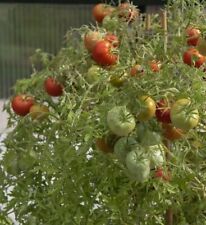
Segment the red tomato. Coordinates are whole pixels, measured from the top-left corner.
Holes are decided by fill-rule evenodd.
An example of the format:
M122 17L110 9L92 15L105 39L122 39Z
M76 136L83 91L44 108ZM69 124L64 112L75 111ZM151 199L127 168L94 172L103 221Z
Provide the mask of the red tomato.
M119 17L124 19L125 21L130 22L134 21L137 17L138 17L139 13L138 9L133 5L129 3L123 3L119 5L118 8L118 13Z
M62 83L61 85L58 81L51 77L49 77L45 80L44 85L45 91L51 96L58 97L56 96L61 96L63 92L63 88Z
M113 47L118 47L119 45L119 40L117 36L113 34L108 33L108 34L105 35L104 40L107 41L112 44Z
M102 39L102 34L97 31L89 31L89 32L85 34L84 39L84 44L87 49L87 50L91 52L96 44L96 43Z
M92 56L93 58L99 65L106 66L112 65L116 64L118 59L118 55L113 53L112 52L112 45L107 41L99 41L95 46L92 52Z
M157 168L155 171L154 177L157 178L163 178L164 174L164 173L162 168Z
M133 78L134 76L139 77L143 75L144 71L141 65L137 64L133 66L130 71L130 74Z
M34 103L34 98L30 96L24 95L18 95L14 97L11 103L12 108L17 115L24 116L28 114L30 109Z
M200 32L201 33L199 29L191 27L188 27L186 30L187 40L187 44L190 46L197 46L198 40L200 36Z
M151 60L153 61L149 62L150 68L153 72L159 72L161 67L161 65L159 61Z
M156 108L156 112L155 112L157 120L163 123L171 123L170 112L170 105L168 101L164 99L161 99L158 103L157 101Z
M95 5L92 11L93 16L96 21L100 23L101 23L105 16L109 15L113 14L112 13L115 9L115 8L107 4L103 4L99 3L100 4Z
M173 141L175 140L182 139L184 137L185 133L180 129L175 127L171 124L164 124L162 125L163 131L163 136L169 140Z
M183 56L183 60L185 64L192 66L194 66L198 68L204 63L205 63L206 58L204 57L206 56L201 55L198 50L194 49L195 48L191 48L189 49L185 52L184 52Z

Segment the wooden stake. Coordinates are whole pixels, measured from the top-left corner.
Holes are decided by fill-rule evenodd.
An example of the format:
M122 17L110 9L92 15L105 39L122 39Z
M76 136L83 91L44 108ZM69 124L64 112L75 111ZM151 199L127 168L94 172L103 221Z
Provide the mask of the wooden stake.
M145 21L146 25L145 23L146 31L147 31L151 29L151 14L147 13L146 14L146 20Z
M167 11L165 10L162 11L161 20L161 24L163 29L164 35L164 48L165 52L167 52L168 38L168 34L167 19Z
M166 211L165 220L165 225L173 225L173 211L171 208Z

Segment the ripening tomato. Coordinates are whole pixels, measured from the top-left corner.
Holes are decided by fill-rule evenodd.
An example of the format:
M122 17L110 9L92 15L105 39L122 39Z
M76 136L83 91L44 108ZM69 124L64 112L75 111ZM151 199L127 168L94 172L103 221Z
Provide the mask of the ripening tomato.
M139 182L143 182L148 180L149 179L150 171L150 162L143 154L143 153L138 150L133 150L128 153L126 159L126 165L130 174L129 175L131 178Z
M101 151L105 153L113 153L114 150L112 146L110 145L109 144L107 141L105 137L101 137L103 138L97 138L96 141L96 147Z
M92 51L94 47L98 41L102 40L102 34L100 32L96 31L89 31L89 32L85 34L84 39L84 44L86 48L89 52L93 52Z
M186 30L187 40L187 44L190 46L195 46L197 45L198 41L199 38L201 33L199 29L192 27L188 27Z
M142 77L140 76L144 75L144 70L142 66L138 64L137 64L133 66L132 67L130 71L130 75L133 77Z
M107 33L104 38L104 40L109 42L110 43L111 43L114 48L119 46L119 40L117 36L113 34L109 33Z
M44 88L47 93L51 96L56 97L61 96L63 93L63 85L58 82L55 78L49 77L45 80L44 84Z
M123 20L127 22L131 22L133 21L138 17L139 13L138 9L133 5L129 3L121 3L118 7L118 13L119 17L123 19Z
M183 57L183 60L185 64L192 66L194 66L198 68L205 63L206 59L203 55L201 55L197 49L192 48L188 49L185 53L184 51Z
M104 153L113 153L114 151L114 145L115 147L117 140L118 142L119 137L112 133L110 133L102 137L96 139L96 147L101 151Z
M133 115L127 110L126 106L115 106L108 112L107 117L107 122L108 126L112 132L118 136L126 136L134 130L136 125L135 119Z
M13 110L17 115L24 116L28 114L30 109L34 103L35 102L33 97L25 95L18 95L16 96L12 99L11 104Z
M123 74L122 76L116 75L112 75L109 80L109 81L112 85L113 86L118 88L124 85L125 81L127 80L125 76Z
M116 64L118 59L118 55L117 54L112 52L113 49L111 43L110 43L107 41L103 40L98 42L97 43L94 48L92 52L92 56L95 61L100 65L104 66L108 66Z
M172 141L181 139L185 136L185 132L182 132L184 131L180 129L175 127L171 124L162 124L163 132L163 136L167 139Z
M197 48L197 49L201 55L202 54L204 56L206 56L206 39L201 37L198 39Z
M151 97L147 96L141 96L139 99L140 105L139 112L137 114L137 119L140 121L146 121L150 119L154 116L155 116L156 106L155 102Z
M171 110L171 120L173 125L177 128L179 128L186 132L191 129L197 126L199 122L199 113L197 109L191 109L191 100L187 99L179 99L172 105Z
M160 167L156 169L154 175L155 178L163 178L164 176L164 172L162 168Z
M30 115L32 119L40 120L46 118L48 116L49 112L49 108L47 106L38 104L34 104L30 109Z
M167 102L169 101L165 99L161 99L161 100L157 102L156 106L156 110L155 114L158 121L164 123L171 123L170 113L171 107L169 102Z
M154 72L159 72L161 67L161 63L159 61L151 60L153 61L149 62L150 69Z
M114 13L115 8L110 5L106 4L98 3L100 4L96 4L93 9L92 12L94 18L97 22L101 23L103 21L104 17L112 14L113 11Z
M129 153L132 149L136 148L137 144L137 141L132 137L123 137L121 138L115 143L114 148L114 152L116 156L119 160L120 162L125 163L126 158L128 151Z

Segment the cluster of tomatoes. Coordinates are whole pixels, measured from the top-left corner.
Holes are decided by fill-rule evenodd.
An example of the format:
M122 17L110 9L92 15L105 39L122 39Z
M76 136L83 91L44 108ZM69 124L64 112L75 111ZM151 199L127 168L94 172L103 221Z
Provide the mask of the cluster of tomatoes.
M48 116L49 114L49 107L46 105L37 103L34 97L29 95L24 94L21 94L17 95L12 99L11 104L13 110L17 115L21 116L25 116L28 114L30 115L32 119L42 119ZM44 84L44 88L47 94L51 96L56 97L61 96L63 93L63 85L58 82L55 78L49 77L45 80Z
M178 140L186 137L189 131L198 125L199 121L199 114L197 109L191 109L191 100L184 98L175 101L167 98L156 101L150 96L141 96L137 98L139 109L134 113L127 109L126 106L116 106L108 112L107 118L107 122L109 130L109 135L96 139L97 148L106 153L114 153L117 157L125 166L131 178L141 182L147 180L150 176L151 169L155 171L154 176L163 178L165 180L169 180L168 171L163 171L163 166L166 162L166 147L161 140L151 145L145 145L137 141L134 135L134 130L138 128L139 123L148 121L154 118L159 122L161 129L161 135L165 140L172 141ZM87 79L89 83L93 83L99 79L99 75L102 68L115 65L118 61L118 46L122 43L115 34L109 33L103 34L98 31L89 31L84 37L84 44L86 48L90 53L97 65L90 67L87 73ZM191 47L183 54L183 62L191 66L200 67L205 61L205 57L199 53L199 51L193 47L199 43L200 31L194 28L189 28L186 30L187 36L187 43ZM99 4L94 7L93 12L94 17L98 23L105 24L104 21L108 21L115 13L115 8L103 4ZM134 64L128 73L130 77L140 78L145 75L145 70L141 64ZM118 76L110 76L110 83L116 87L121 87L127 78ZM155 73L161 71L161 62L153 60L148 63L151 71ZM130 6L126 2L124 6L120 6L117 10L118 15L122 14L118 12L121 7L125 8Z
M203 66L206 61L206 56L205 58L206 52L206 43L205 39L201 37L201 33L200 30L194 27L188 27L186 31L187 39L187 45L190 47L184 52L183 57L183 59L184 63L190 66L194 66L197 68L199 68Z

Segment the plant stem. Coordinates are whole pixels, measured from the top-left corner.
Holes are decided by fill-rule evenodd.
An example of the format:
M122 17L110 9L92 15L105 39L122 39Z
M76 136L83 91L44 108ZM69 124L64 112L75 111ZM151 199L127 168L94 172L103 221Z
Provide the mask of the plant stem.
M173 211L170 207L169 209L167 209L165 217L165 225L173 225Z

